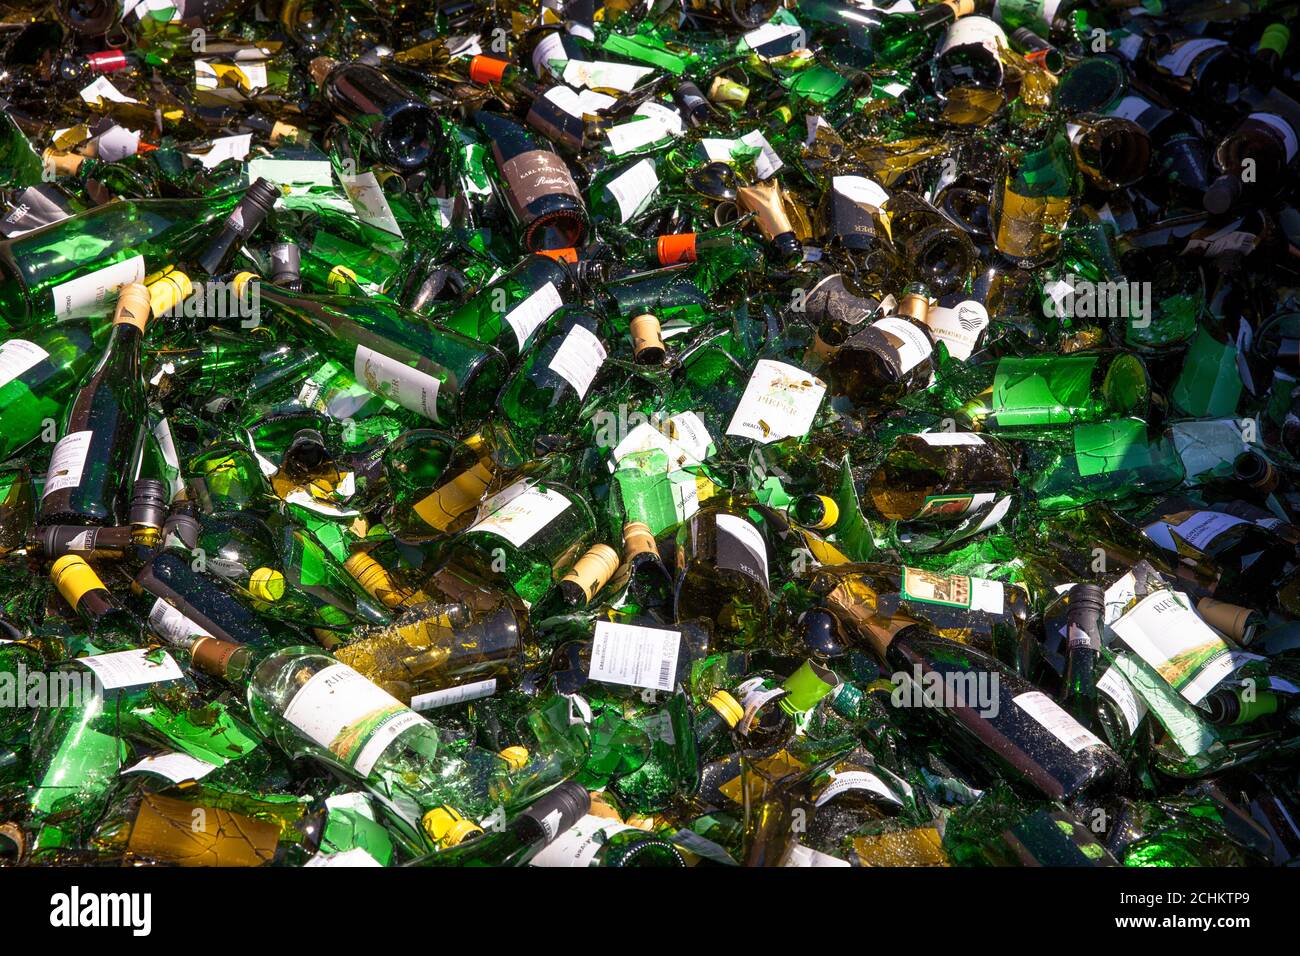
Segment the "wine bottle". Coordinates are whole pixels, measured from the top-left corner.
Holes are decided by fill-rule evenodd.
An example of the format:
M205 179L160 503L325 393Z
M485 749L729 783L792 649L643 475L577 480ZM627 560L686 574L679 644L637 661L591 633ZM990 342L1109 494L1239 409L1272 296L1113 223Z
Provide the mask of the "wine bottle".
M929 309L929 290L921 285L911 285L906 291L893 314L876 320L846 340L827 363L824 371L833 393L847 396L856 403L876 399L887 401L896 399L911 389L928 383L935 337L925 322Z
M506 273L487 285L476 295L451 311L437 316L442 325L502 352L512 366L533 346L538 331L575 291L572 273L564 264L544 255L527 255Z
M678 621L699 618L709 621L719 639L739 645L752 642L769 619L771 602L767 542L763 533L742 507L720 500L702 508L680 525L677 534L677 579L673 610Z
M1214 153L1214 164L1219 174L1204 195L1205 210L1217 215L1223 215L1235 207L1239 201L1260 201L1274 195L1283 188L1287 178L1287 170L1295 161L1300 143L1300 131L1292 121L1279 113L1259 111L1248 115L1220 142Z
M588 217L582 196L565 161L547 143L506 116L480 110L475 116L476 123L490 140L495 172L499 190L525 250L532 252L548 249L576 248L583 244L588 230Z
M38 518L40 524L118 525L128 519L127 478L139 457L146 424L145 386L140 373L140 355L144 331L149 318L150 302L148 289L139 282L126 285L119 295L112 328L103 353L68 408L61 437L52 452Z
M275 312L312 334L324 351L352 368L358 382L371 392L392 401L432 421L454 428L466 427L485 418L505 376L507 363L502 353L435 324L395 304L353 297L299 295L259 282L258 295ZM233 280L237 295L242 296L248 283L258 281L252 273L241 273Z
M363 133L382 162L406 172L422 169L433 159L439 149L436 140L437 120L429 104L392 80L376 67L360 62L342 63L329 57L316 57L310 64L311 77L328 105L338 118Z

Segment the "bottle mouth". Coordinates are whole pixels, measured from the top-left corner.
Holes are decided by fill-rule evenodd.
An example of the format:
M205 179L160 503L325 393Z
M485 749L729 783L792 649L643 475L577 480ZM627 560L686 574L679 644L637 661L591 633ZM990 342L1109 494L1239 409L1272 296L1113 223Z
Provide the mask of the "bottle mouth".
M432 115L428 107L415 103L410 103L399 107L388 115L383 136L382 147L393 165L409 172L424 167L433 154L432 133Z

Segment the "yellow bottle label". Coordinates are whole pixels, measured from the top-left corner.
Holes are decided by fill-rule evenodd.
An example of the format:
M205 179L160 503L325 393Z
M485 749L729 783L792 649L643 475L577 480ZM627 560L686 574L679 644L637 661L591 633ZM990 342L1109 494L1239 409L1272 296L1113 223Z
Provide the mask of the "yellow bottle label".
M427 525L441 532L448 532L456 519L479 504L493 477L491 470L485 462L481 461L449 481L415 504L414 511Z

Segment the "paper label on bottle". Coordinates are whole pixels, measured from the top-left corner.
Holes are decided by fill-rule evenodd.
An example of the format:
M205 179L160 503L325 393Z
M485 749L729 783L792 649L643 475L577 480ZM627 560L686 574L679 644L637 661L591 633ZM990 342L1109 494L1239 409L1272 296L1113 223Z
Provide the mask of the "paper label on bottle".
M930 446L947 446L966 445L981 446L985 444L984 440L978 434L967 432L941 432L933 432L919 433L914 436Z
M58 320L101 314L107 311L106 303L111 295L115 297L118 289L125 284L143 281L145 276L145 260L143 255L138 255L55 286L52 290L53 306Z
M191 638L198 636L215 637L211 633L162 598L157 598L148 616L148 623L155 633L170 643L184 644Z
M276 184L306 188L319 187L333 188L333 167L329 160L298 160L272 159L260 157L252 160L248 165L248 175L251 182L260 177Z
M1004 585L997 581L960 575L946 575L905 566L902 570L902 594L910 600L981 611L999 615L1004 613L1005 605Z
M0 344L0 387L6 385L49 357L49 353L38 345L22 339L12 339Z
M958 19L950 26L938 50L940 56L958 47L973 45L980 46L987 50L995 57L1000 57L999 46L1006 47L1010 46L1005 33L993 20L982 16L967 16Z
M754 130L739 138L738 142L752 148L756 148L760 150L759 154L754 158L754 168L756 176L761 180L766 180L776 174L784 165L781 159L760 130Z
M467 531L491 533L503 538L516 547L522 547L538 532L571 506L570 500L562 494L551 489L543 489L520 482L495 496L483 505L483 516Z
M608 61L590 61L568 60L564 67L562 75L564 82L574 87L589 87L595 89L611 89L621 93L631 92L646 77L654 72L653 68L636 66Z
M548 368L562 377L572 385L580 400L584 398L607 355L605 348L596 336L583 326L577 325L571 329L550 361Z
M94 433L89 429L68 434L58 441L52 452L42 497L62 489L79 487Z
M587 114L595 115L617 102L616 98L590 90L578 91L559 83L546 91L542 96L565 113L577 119L584 119Z
M368 775L389 745L402 733L412 727L429 724L426 720L349 666L340 663L328 666L313 675L292 698L284 712L284 719L310 740L327 749L344 764L363 777Z
M761 532L746 519L738 515L719 513L715 518L718 535L717 546L717 562L719 567L744 573L767 587L769 583L769 573L766 543Z
M1162 548L1169 551L1178 552L1178 540L1202 552L1221 534L1233 527L1250 523L1245 519L1214 511L1191 511L1172 515L1143 527L1143 534Z
M93 106L99 103L100 99L120 103L139 103L137 99L128 96L119 91L106 76L101 75L80 91L80 96L83 101Z
M121 126L114 126L95 138L96 149L98 158L104 162L116 162L129 156L133 156L138 152L140 137L139 133Z
M654 161L648 158L637 163L606 184L606 188L617 204L620 212L620 221L625 222L637 215L648 203L658 188L659 182Z
M1147 711L1146 705L1137 695L1127 680L1116 667L1110 666L1096 682L1097 689L1113 701L1119 709L1125 721L1130 737L1134 733Z
M656 103L651 102L642 105L634 115L637 119L610 128L607 132L608 144L615 155L622 155L659 142L666 138L676 138L682 135L684 126L681 116L677 111Z
M681 640L680 631L601 621L597 621L595 627L590 656L589 679L603 682L671 692L676 682L676 672Z
M1227 642L1197 614L1183 595L1161 588L1148 595L1110 625L1114 634L1151 666L1190 703L1197 704L1221 681L1235 670L1240 662Z
M530 866L543 867L588 867L611 836L620 832L635 829L615 819L591 814L586 814L571 827L559 835L530 861Z
M821 790L815 799L814 806L818 808L844 793L852 791L865 791L875 794L896 805L902 806L902 802L876 774L863 770L838 772L830 769L829 774L831 779Z
M781 47L780 53L806 48L807 42L806 32L798 24L769 22L742 35L743 42L750 50L757 51L763 46L785 40Z
M403 233L394 215L382 188L373 172L368 171L354 176L342 176L341 181L359 219L383 231L402 237Z
M659 427L645 422L637 425L611 452L613 463L610 470L615 470L617 464L630 455L653 450L662 450L667 458L666 470L670 473L702 462L714 453L715 448L705 423L693 412L687 411L665 420Z
M1168 70L1173 74L1180 77L1186 75L1196 57L1204 51L1219 46L1226 46L1226 41L1218 39L1198 38L1187 40L1178 44L1168 53L1157 59L1158 64Z
M937 339L945 343L949 355L956 359L964 361L970 357L981 334L990 322L989 316L983 304L975 300L967 300L953 307L936 307L929 311L926 322Z
M435 422L439 421L436 405L440 382L432 375L359 344L356 349L353 372L355 378L371 392L394 402Z
M568 60L568 56L564 48L562 35L557 31L546 33L538 42L532 53L532 63L536 74L539 79L544 78L548 74L561 75Z
M1129 95L1123 98L1109 111L1109 115L1132 121L1136 121L1138 117L1152 107L1152 103L1141 97Z
M904 375L930 357L932 350L932 342L923 330L906 319L891 316L877 320L869 327L883 337L888 348L897 357L896 364L899 375Z
M497 691L497 681L494 677L489 679L473 682L458 686L412 696L410 706L413 711L420 712L451 706L491 696Z
M155 652L143 648L79 658L76 660L95 673L102 688L106 690L116 690L150 685L184 678L183 672L167 652Z
M384 866L362 847L354 847L347 850L332 853L318 852L304 863L303 867L344 867L348 868L359 867L380 867Z
M268 87L269 83L268 71L265 61L244 59L237 64L215 63L205 59L196 59L194 63L195 69L195 88L202 90L215 90L222 86L223 78L229 77L224 86L238 87L251 93Z
M1083 726L1044 693L1037 691L1030 691L1013 698L1013 702L1072 751L1076 753L1092 746L1104 745L1102 741Z
M1121 56L1131 62L1136 61L1142 50L1146 37L1136 32L1127 35L1117 44L1116 48Z
M245 160L251 148L252 133L247 133L214 138L211 143L211 148L201 153L187 153L190 157L197 160L206 168L211 169L227 159Z
M828 387L815 376L795 366L763 358L757 362L725 434L753 439L763 445L786 438L805 436L811 427Z
M536 290L507 313L505 319L515 334L518 347L522 351L535 330L561 307L563 303L559 292L552 281Z
M1269 126L1277 131L1281 136L1284 142L1286 159L1288 163L1297 156L1297 130L1282 117L1272 113L1258 112L1250 114L1248 118Z
M883 188L872 180L862 176L835 176L832 180L832 189L852 201L878 209L882 209L888 201L889 195Z
M182 752L168 752L145 757L133 765L121 771L123 775L131 773L148 772L161 776L177 784L199 780L217 769L216 765L199 759Z
M850 867L852 863L795 842L790 845L789 851L780 865L784 868L812 868L835 867Z

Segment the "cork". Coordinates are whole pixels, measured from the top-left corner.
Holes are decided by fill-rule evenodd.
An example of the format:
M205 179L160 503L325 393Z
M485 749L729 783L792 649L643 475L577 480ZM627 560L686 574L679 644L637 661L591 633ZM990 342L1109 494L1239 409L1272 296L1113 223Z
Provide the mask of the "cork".
M617 553L606 544L597 544L590 549L579 559L562 580L578 585L589 602L601 590L617 569L620 563Z
M86 158L78 154L60 151L52 149L47 149L42 153L43 166L57 176L75 175Z
M1201 617L1213 627L1236 641L1245 643L1249 619L1253 612L1251 609L1213 599L1205 596L1199 600L1196 608Z
M113 324L132 324L143 334L150 319L151 297L149 288L144 283L134 282L122 286L119 292Z
M633 318L629 324L636 363L644 365L661 365L666 357L666 348L661 332L660 322L654 315L646 313Z
M624 561L629 561L637 555L643 553L650 553L659 556L656 540L648 525L642 522L629 522L624 525L623 531Z
M302 130L295 126L276 119L269 134L269 139L272 145L291 144L297 143L302 135Z
M953 10L956 17L960 18L974 13L975 9L975 4L974 0L944 0L945 4Z
M244 649L244 645L230 642L211 637L199 637L190 648L192 662L195 668L211 676L224 677L229 673L230 662L238 652Z

